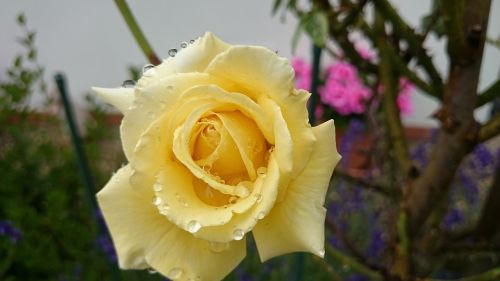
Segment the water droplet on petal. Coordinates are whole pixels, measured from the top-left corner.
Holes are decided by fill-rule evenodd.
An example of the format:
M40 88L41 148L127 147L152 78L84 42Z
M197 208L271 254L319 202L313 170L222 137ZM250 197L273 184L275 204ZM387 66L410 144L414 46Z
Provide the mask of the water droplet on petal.
M176 268L172 268L168 273L168 277L171 279L177 279L181 277L183 273L183 270L181 268L175 267Z
M184 207L188 207L189 206L185 198L183 197L178 197L178 199L179 203L183 205Z
M168 55L171 57L175 57L175 56L177 53L177 49L173 48L174 49L170 49L168 52Z
M167 215L170 208L171 207L167 204L166 203L162 204L159 208L160 210L160 214L165 215Z
M265 213L261 211L261 213L260 211L257 215L257 219L261 220L262 219L265 217Z
M150 268L146 270L148 271L147 272L150 274L155 274L158 272L152 268Z
M212 251L217 253L222 252L228 249L229 249L230 244L228 243L214 242L210 242L210 248Z
M260 203L262 200L262 194L258 193L254 195L255 199L256 204L257 203Z
M253 186L253 183L250 181L241 181L236 185L236 189L235 191L237 196L243 197L247 197L249 194Z
M267 172L267 168L265 167L259 167L257 170L257 174L260 176L265 176Z
M155 67L153 64L148 64L144 66L143 65L142 72L143 74L147 72Z
M188 42L191 44L192 44L196 41L193 39L192 39Z
M249 189L247 187L238 184L235 190L236 195L242 198L247 197L250 193Z
M124 88L134 88L136 85L136 81L132 80L127 80L123 81L123 82L121 86Z
M162 203L162 199L159 197L154 197L153 200L153 204L157 206L158 206Z
M235 229L233 232L233 239L236 240L240 240L244 237L244 233L243 230L239 229Z
M187 230L191 233L195 233L200 230L201 226L201 225L198 221L194 220L191 220L187 225Z
M158 183L157 182L154 186L154 191L157 192L161 192L163 188L163 185Z
M229 199L229 203L232 204L236 203L236 202L238 198L234 196L231 196Z
M319 254L321 257L324 257L325 253L325 250L324 249L320 251Z
M185 48L189 45L188 44L187 42L183 42L180 44L181 48Z

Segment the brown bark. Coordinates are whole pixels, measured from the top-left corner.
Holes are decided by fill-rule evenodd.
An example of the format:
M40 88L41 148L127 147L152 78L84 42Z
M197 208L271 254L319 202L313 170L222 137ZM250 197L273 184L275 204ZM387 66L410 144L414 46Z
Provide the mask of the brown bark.
M484 206L476 229L476 237L483 239L489 240L495 236L500 230L500 225L498 222L498 216L500 213L500 164L497 164L495 177L493 182L490 188L486 202Z
M448 40L448 52L450 59L450 65L448 82L445 89L443 105L437 115L442 124L430 164L416 181L408 187L404 205L410 219L410 232L412 236L416 235L431 213L435 205L446 196L448 188L461 161L472 149L477 141L479 127L473 116L476 102L477 90L490 7L490 0L477 1L471 0L466 0L444 4L449 7L456 5L455 9L445 9L449 14L443 15L447 26Z

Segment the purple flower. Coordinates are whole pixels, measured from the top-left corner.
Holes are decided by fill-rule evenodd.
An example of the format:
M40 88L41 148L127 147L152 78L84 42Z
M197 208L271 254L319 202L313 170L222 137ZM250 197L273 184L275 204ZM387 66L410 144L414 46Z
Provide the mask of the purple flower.
M464 215L462 211L458 209L454 208L452 208L445 216L442 221L442 225L444 229L451 229L464 220Z
M342 155L348 155L351 150L351 148L355 143L358 137L361 136L365 129L364 125L361 121L354 119L352 120L351 120L345 133L342 137L342 138L339 144L339 153Z
M357 274L353 274L349 276L346 280L347 281L368 281L369 279L364 276Z
M250 281L254 280L248 273L239 267L238 267L236 271L237 280L242 281Z
M10 239L13 244L17 244L21 237L21 232L15 227L13 225L10 221L6 220L1 220L0 223L0 236L6 236Z
M386 246L386 244L383 238L383 234L381 230L377 227L375 226L372 231L371 240L369 245L366 251L367 256L371 258L375 258L375 259L381 256Z
M479 192L479 188L478 184L475 180L470 177L461 169L458 173L458 177L464 189L464 196L467 201L469 204L473 204L477 202L478 200Z
M117 261L117 257L115 249L109 235L106 233L107 234L102 234L97 237L96 242L98 246L107 257L110 262L116 263Z

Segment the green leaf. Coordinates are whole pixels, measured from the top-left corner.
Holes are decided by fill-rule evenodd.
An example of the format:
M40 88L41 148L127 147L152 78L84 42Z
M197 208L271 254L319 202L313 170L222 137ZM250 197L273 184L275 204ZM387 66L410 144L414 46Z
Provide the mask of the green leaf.
M25 25L26 21L24 13L19 13L17 16L17 23L22 26L23 25Z
M37 51L35 49L31 49L30 51L29 49L28 55L28 59L32 61L36 60L37 55Z
M329 31L328 24L328 18L325 12L321 11L311 11L303 16L300 21L300 26L309 36L315 45L319 47L324 47L327 40Z
M442 8L442 0L434 0L432 3L431 11L426 15L422 17L420 25L422 30L428 30L436 34L437 37L440 38L445 35L445 28L444 23L441 12Z
M275 0L273 5L272 12L273 17L277 12L280 6L281 6L282 0Z
M14 62L14 66L18 68L22 65L22 59L23 59L21 55L17 55Z
M36 32L32 31L31 31L27 33L27 37L26 38L28 42L33 43L35 38Z

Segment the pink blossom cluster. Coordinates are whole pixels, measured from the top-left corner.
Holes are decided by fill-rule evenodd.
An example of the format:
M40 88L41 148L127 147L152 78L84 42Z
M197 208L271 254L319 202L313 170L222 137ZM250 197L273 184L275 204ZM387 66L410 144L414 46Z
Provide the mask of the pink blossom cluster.
M351 64L344 61L338 61L327 68L324 86L318 89L322 103L329 105L342 115L357 114L364 113L367 100L373 95L370 89L364 85L357 72L357 69Z
M404 115L407 115L413 112L413 104L411 98L412 93L414 92L415 88L414 84L410 82L407 78L402 77L399 81L399 92L397 100L397 104L401 113Z
M326 72L324 85L318 89L322 103L330 106L341 115L360 114L366 110L366 105L368 101L373 95L373 91L364 84L355 66L341 59L339 59L326 68ZM292 65L295 71L295 81L296 87L310 92L312 67L307 62L300 58L293 58ZM397 102L399 109L402 114L407 114L411 113L413 109L411 96L415 88L413 84L406 78L400 78L399 85L399 92ZM370 48L356 48L363 59L374 62L376 58L376 54ZM384 89L381 85L377 90L380 92Z

